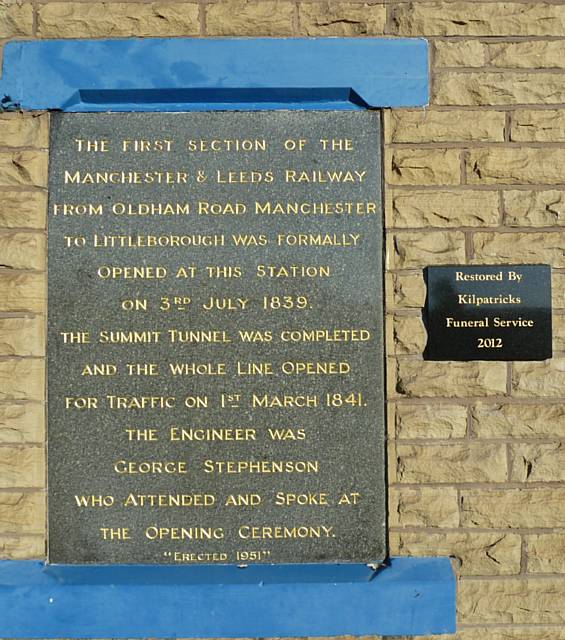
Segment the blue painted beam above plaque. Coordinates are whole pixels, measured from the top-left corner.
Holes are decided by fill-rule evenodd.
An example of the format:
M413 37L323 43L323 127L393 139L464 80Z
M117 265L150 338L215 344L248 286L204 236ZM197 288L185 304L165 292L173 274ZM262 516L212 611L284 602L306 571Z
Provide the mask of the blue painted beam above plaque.
M75 112L130 111L178 111L300 109L346 110L387 107L410 107L427 105L429 92L428 43L422 39L348 38L293 39L232 39L148 38L144 39L20 41L9 42L4 49L0 94L3 110L58 110Z

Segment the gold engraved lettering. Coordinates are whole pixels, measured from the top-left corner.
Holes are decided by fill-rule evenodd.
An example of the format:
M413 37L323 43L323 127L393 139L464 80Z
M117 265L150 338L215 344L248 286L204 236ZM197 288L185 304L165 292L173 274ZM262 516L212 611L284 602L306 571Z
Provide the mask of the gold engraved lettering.
M224 503L224 506L258 506L262 501L262 497L258 494L233 494L228 496Z
M115 528L101 527L100 531L104 540L113 541L119 541L130 540L131 538L130 528L124 527Z
M238 528L238 533L239 537L245 539L282 539L317 538L331 538L336 536L333 530L333 526L328 526L324 525L316 526L298 525L293 527L287 526L253 526L245 525Z
M138 462L134 461L118 460L113 467L115 472L119 474L137 475L138 474L184 474L188 473L187 467L187 463L183 461L170 461L164 462L158 461Z
M165 539L172 540L220 540L225 538L224 529L220 527L190 527L186 528L172 527L160 527L155 525L148 527L145 531L145 537L151 540L161 540Z
M360 216L365 215L376 215L379 209L377 203L373 201L365 202L275 202L266 201L264 202L255 201L255 214L280 215L356 215Z
M52 211L54 216L86 216L103 215L103 204L66 204L53 204Z
M367 171L354 171L344 170L338 171L320 170L306 171L288 170L285 171L285 181L288 183L361 183L365 180Z
M163 151L170 152L174 141L166 139L164 140L126 139L122 140L121 150L124 152L134 151L132 152L141 152L156 151L161 152Z
M274 395L264 394L260 396L252 393L252 406L255 408L314 408L319 406L319 397L316 395Z
M128 435L128 441L158 441L158 435L156 429L147 429L127 428L125 430Z
M259 461L251 460L235 461L205 460L203 464L204 473L229 474L252 474L291 473L319 473L319 461L297 461L291 460L275 461L263 460Z
M277 492L275 498L274 504L278 506L313 506L311 505L320 506L328 506L328 494L324 492L320 493L313 492L297 494L293 493Z
M315 246L350 247L359 246L360 242L361 234L336 234L277 234L277 244L280 246Z
M257 430L253 428L185 428L175 426L170 428L169 435L171 441L255 441L257 436Z

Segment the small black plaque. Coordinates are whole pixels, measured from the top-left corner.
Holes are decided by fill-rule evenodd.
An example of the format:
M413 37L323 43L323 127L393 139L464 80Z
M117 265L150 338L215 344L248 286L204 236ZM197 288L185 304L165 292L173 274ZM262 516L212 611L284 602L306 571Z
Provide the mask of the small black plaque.
M380 562L385 556L385 503L382 308L382 229L379 113L298 112L52 115L49 196L48 414L49 560L54 563L229 563Z
M551 269L548 265L491 265L485 266L448 266L428 267L426 271L427 293L425 321L429 337L424 357L429 360L454 360L458 361L479 360L542 360L552 357L552 343Z

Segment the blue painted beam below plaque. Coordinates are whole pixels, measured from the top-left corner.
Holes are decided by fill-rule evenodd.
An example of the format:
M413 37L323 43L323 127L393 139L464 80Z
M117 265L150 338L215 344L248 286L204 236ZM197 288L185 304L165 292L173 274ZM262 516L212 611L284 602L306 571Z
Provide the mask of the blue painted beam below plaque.
M446 558L393 558L390 565L376 573L372 580L364 582L257 583L253 584L187 584L179 581L173 570L166 580L167 569L183 569L183 567L147 567L145 576L142 568L134 566L128 581L128 566L106 566L106 582L100 580L100 568L92 581L88 581L88 572L95 568L81 567L82 577L69 583L60 575L53 575L40 561L0 561L0 637L25 638L51 638L234 637L267 637L361 635L424 635L455 632L455 602L456 584L450 560ZM112 574L116 571L122 574L120 582L112 582ZM156 569L160 575L159 581L152 574Z
M289 39L230 39L148 38L144 39L13 41L4 47L0 94L3 109L83 111L174 111L243 109L250 110L283 109L322 109L326 110L421 106L428 104L428 43L422 39L352 38Z

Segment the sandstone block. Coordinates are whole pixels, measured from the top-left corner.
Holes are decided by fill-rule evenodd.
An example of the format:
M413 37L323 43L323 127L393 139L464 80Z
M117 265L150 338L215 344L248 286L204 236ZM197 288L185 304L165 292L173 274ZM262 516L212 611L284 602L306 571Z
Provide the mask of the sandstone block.
M544 533L526 536L528 559L527 569L529 573L565 573L565 533Z
M292 2L281 0L264 1L258 0L224 0L224 1L206 6L206 16L207 34L214 36L220 35L249 36L287 36L293 34L293 25L294 11Z
M0 145L7 147L29 147L45 148L48 146L49 124L48 114L39 114L16 112L0 113Z
M0 191L0 227L15 228L30 228L41 229L45 228L47 204L47 193L40 191Z
M385 111L385 133L387 142L398 143L410 143L476 141L504 141L505 113L496 111L480 111L458 110L443 111L430 108L423 109L402 109Z
M514 190L504 191L505 224L512 226L541 227L548 226L560 226L565 225L565 191L553 189L549 190L534 191Z
M507 480L507 471L506 448L504 444L486 446L482 443L474 444L462 444L458 443L435 445L430 444L420 445L406 445L397 443L396 448L397 470L397 477L399 482L413 483L446 483L451 484L469 482L503 482Z
M434 82L434 95L433 102L437 105L503 105L526 104L560 104L565 102L565 74L516 72L509 71L501 72L487 72L465 73L454 71L441 71L436 74Z
M467 426L467 410L466 406L443 404L439 405L396 403L390 409L393 415L394 427L394 436L399 439L442 438L440 439L461 438L465 437Z
M423 361L403 358L398 360L397 368L396 393L408 397L468 397L502 395L506 394L506 367L504 362L443 362Z
M340 36L383 35L386 22L386 7L382 4L350 4L346 2L327 0L322 2L303 3L299 5L300 32L304 35L311 36Z
M565 6L541 2L503 2L485 3L468 0L451 2L404 2L393 5L392 20L396 35L424 36L494 36L561 35L565 29Z
M18 444L43 443L45 438L45 409L42 404L26 403L27 404L0 405L0 443L5 444Z
M45 363L43 359L17 359L12 359L0 360L0 401L25 400L44 401L45 377Z
M516 362L513 367L512 382L513 395L520 397L542 397L565 398L565 358L555 358L542 362Z
M511 140L521 142L561 142L565 141L565 110L534 110L518 109L512 113Z
M565 351L565 316L561 315L553 314L553 347L554 351Z
M472 432L480 438L565 438L565 406L558 404L479 404L471 408Z
M513 459L511 481L520 482L562 482L565 478L565 452L561 443L537 444L518 443L511 446L511 452Z
M0 10L0 38L10 38L14 36L31 36L33 33L33 7L31 2L24 3L11 1L4 1Z
M0 153L0 186L32 186L45 187L47 184L47 153L43 151L15 151Z
M460 631L455 638L458 640L565 640L565 630L562 630L557 627L521 626L516 627L483 627L467 628Z
M421 272L414 274L404 274L398 273L389 275L387 279L387 285L388 305L392 307L405 308L419 308L423 307L425 301L426 291L424 280Z
M3 293L0 297L0 311L9 311L13 312L24 311L29 311L39 313L45 311L46 297L46 283L44 274L20 273L10 273L8 270L0 271L0 289Z
M393 354L415 354L422 353L425 347L427 338L427 334L422 321L420 317L410 316L396 316L390 317L392 344Z
M481 233L474 234L474 240L475 256L472 261L477 264L532 263L550 264L555 268L561 268L565 266L565 253L563 249L565 238L565 232L527 233Z
M545 184L561 183L564 179L562 164L565 160L565 149L517 148L490 148L488 149L472 149L469 153L467 167L467 178L470 184Z
M18 492L0 492L0 534L13 533L40 534L44 534L45 530L45 519L46 515L45 502L45 494L42 492L32 492L28 493Z
M386 182L393 185L452 185L459 184L461 176L460 159L460 152L456 149L444 149L394 148L388 150L386 155L385 176Z
M44 452L42 447L24 446L4 446L0 448L0 488L43 488L45 483L44 472Z
M460 232L437 231L432 233L410 232L396 233L388 244L389 268L398 269L406 269L423 268L429 265L456 264L465 263L465 235Z
M0 253L3 267L8 267L14 269L28 269L41 270L45 269L46 253L46 238L42 233L32 232L23 232L12 231L4 233L0 233Z
M553 309L556 310L565 309L565 296L562 294L565 290L565 273L552 272L552 301Z
M508 575L520 573L521 549L521 536L514 534L492 533L454 532L408 532L403 531L390 534L391 553L410 556L454 556L460 560L460 575Z
M391 487L389 491L389 523L391 527L459 527L459 517L457 491L453 488L446 487L438 488L427 487L411 488Z
M388 226L402 228L424 227L495 226L499 225L499 201L498 194L494 191L454 190L413 190L389 189L387 196L388 203L387 212Z
M561 487L545 488L501 489L465 489L461 491L461 523L463 527L498 528L545 528L562 527L565 516L565 488Z
M0 355L39 356L45 355L45 325L43 317L27 318L22 318L12 317L10 318L0 318Z
M42 38L113 37L185 36L199 34L200 28L198 15L199 9L197 3L153 2L94 2L50 2L38 6L38 33Z
M434 51L434 60L436 68L455 67L482 67L487 65L487 46L482 42L475 40L469 40L465 41L437 41L433 43Z
M561 40L551 41L536 40L532 41L491 43L486 45L490 59L491 66L507 68L532 68L536 69L551 68L561 69L565 68L565 43Z
M45 559L45 540L44 536L26 536L22 537L16 536L0 536L0 559L18 560L31 559Z

